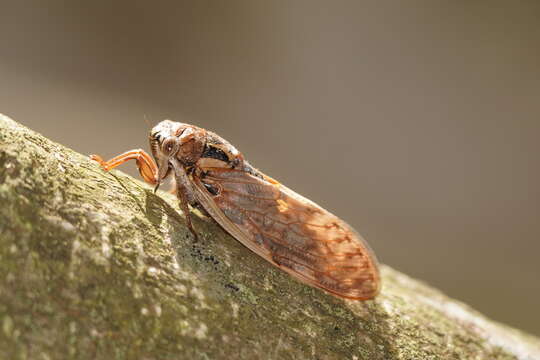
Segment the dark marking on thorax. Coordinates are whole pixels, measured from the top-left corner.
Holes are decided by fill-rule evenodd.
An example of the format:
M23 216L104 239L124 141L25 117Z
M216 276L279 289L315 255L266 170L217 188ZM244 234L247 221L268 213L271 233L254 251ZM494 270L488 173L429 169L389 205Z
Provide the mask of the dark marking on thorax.
M206 144L205 148L201 157L204 158L210 158L222 161L230 164L230 160L227 154L222 150L209 144Z

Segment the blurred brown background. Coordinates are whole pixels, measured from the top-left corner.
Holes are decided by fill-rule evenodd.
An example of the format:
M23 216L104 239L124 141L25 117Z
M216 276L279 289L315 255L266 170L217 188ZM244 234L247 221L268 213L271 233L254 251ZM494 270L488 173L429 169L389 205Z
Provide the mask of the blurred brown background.
M106 158L135 147L147 148L148 119L153 124L165 118L187 121L217 132L237 146L255 166L344 218L367 238L383 262L428 282L494 318L540 335L540 263L540 172L538 166L540 123L540 2L470 1L439 2L431 1L384 2L336 1L61 1L0 1L0 111L55 140L85 154L97 152ZM132 164L123 170L137 174Z

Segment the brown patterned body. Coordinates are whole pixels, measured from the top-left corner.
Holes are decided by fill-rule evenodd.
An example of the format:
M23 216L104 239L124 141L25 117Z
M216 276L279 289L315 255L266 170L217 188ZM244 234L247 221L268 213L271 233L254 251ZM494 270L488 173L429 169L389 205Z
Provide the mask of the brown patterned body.
M380 281L377 260L365 241L346 223L314 203L253 168L233 146L215 134L194 126L165 120L151 131L150 144L157 165L139 166L142 175L148 174L152 166L156 166L154 182L146 180L157 185L172 172L175 177L178 195L187 211L187 203L203 209L227 231L251 250L304 283L323 289L337 296L353 299L372 299L380 290ZM102 161L102 165L107 169L107 163Z

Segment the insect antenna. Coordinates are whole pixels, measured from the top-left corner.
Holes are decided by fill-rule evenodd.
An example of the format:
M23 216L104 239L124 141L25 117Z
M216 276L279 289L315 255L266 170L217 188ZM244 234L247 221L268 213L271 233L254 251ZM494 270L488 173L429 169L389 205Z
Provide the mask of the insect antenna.
M143 118L148 127L151 128L153 127L150 123L146 114L143 114Z

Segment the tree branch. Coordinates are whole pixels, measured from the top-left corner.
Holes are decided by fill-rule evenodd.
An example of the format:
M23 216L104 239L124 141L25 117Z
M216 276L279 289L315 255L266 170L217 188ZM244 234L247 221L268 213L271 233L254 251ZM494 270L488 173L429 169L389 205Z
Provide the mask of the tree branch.
M51 141L5 117L0 117L0 351L5 358L152 359L540 359L540 340L491 321L465 305L450 299L439 292L386 266L382 267L383 291L375 301L360 302L341 300L297 282L248 250L228 235L210 219L194 215L194 225L200 236L198 243L194 241L172 195L162 192L155 195L149 187L119 172L106 173L87 158Z

